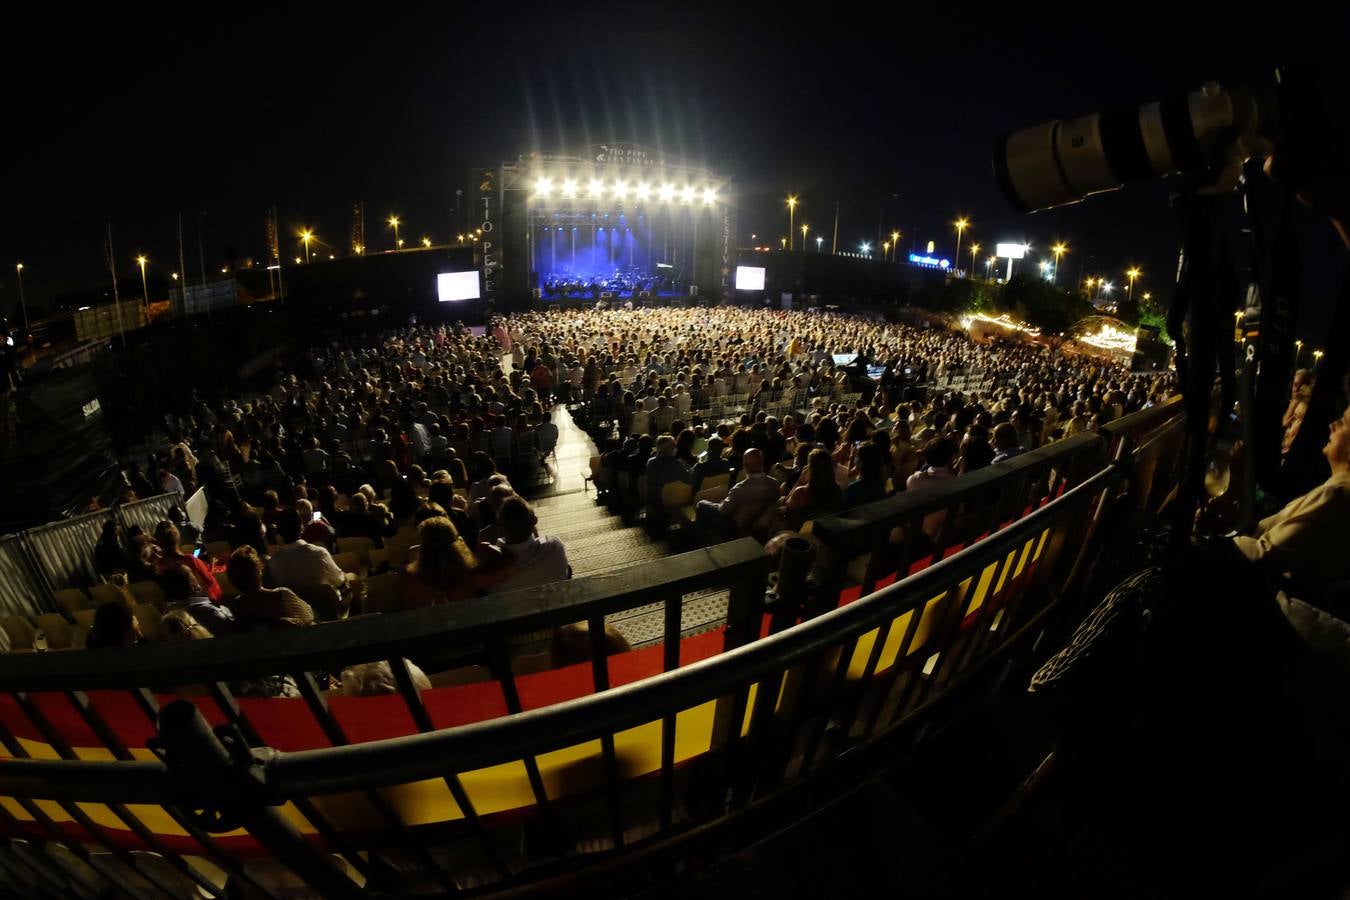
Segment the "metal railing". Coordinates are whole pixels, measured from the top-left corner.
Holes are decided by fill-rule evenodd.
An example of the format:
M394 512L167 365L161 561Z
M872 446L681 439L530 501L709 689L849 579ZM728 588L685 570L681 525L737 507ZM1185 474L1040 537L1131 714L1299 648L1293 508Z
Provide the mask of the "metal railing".
M165 518L169 507L182 505L183 499L178 493L168 493L120 505L111 509L83 514L0 538L0 614L31 616L56 610L52 592L65 588L90 586L100 581L94 566L94 553L104 521L113 517L126 529L136 524L148 533L153 531L154 524Z
M864 551L870 553L859 600L803 610L806 622L766 635L764 596L767 562L759 545L745 539L606 576L438 608L387 615L288 633L100 653L96 674L85 652L0 659L0 721L0 742L14 759L0 761L0 827L9 838L0 851L0 878L16 893L92 893L104 888L136 896L224 893L226 882L265 895L360 896L433 892L476 894L524 886L634 887L706 847L725 849L777 829L881 770L1026 654L1052 612L1073 598L1078 572L1092 556L1095 524L1126 482L1129 467L1104 463L1105 441L1090 436L1018 458L984 478L951 482L950 495L900 497L814 523L837 574ZM587 664L532 677L589 682L583 695L530 709L510 663L511 636L578 621L588 622L592 652ZM637 679L603 649L603 617L617 610L662 602L666 641L651 651L655 671ZM731 590L728 623L716 655L681 666L680 596L713 584ZM400 688L397 697L333 698L319 690L316 673L374 658L388 660ZM488 685L417 691L403 659L447 654L462 662L479 661L493 673ZM276 672L293 672L301 699L236 701L226 681ZM281 717L322 733L323 741L298 749L263 740L279 726L263 719L263 704L285 704ZM447 711L482 690L499 691L503 707L494 717L446 728ZM362 720L393 709L403 718L406 736L358 742L347 731ZM928 565L908 573L926 517L946 512ZM204 682L208 697L193 704L150 692L151 686ZM97 738L95 748L71 743L66 734ZM128 732L155 736L139 751ZM885 568L908 574L887 584ZM119 708L135 724L110 719Z

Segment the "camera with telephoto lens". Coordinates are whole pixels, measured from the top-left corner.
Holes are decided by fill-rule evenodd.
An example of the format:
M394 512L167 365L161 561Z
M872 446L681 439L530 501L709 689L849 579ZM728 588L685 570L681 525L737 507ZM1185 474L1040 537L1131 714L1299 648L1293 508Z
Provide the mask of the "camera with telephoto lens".
M1280 68L1272 85L1224 88L1213 82L1190 94L1108 112L1043 123L999 138L994 145L993 162L998 185L1012 205L1025 213L1079 202L1092 194L1115 190L1128 183L1183 173L1220 169L1234 184L1242 162L1295 142L1290 133L1291 127L1305 128L1316 122L1318 105L1311 89L1315 82L1309 71Z

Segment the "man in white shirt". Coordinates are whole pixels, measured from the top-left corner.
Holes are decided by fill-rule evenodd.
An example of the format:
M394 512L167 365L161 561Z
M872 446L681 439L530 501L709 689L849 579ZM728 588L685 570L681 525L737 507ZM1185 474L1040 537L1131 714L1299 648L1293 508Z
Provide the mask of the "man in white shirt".
M571 570L563 544L558 538L550 536L541 537L537 535L537 518L527 501L518 496L512 496L503 502L498 512L496 522L503 532L498 544L512 561L514 574L494 588L494 592L505 592L565 580L571 577Z
M275 586L290 588L303 598L307 589L323 584L341 591L345 584L345 576L341 569L337 566L328 550L320 546L308 543L300 538L302 524L297 509L285 509L278 515L277 526L283 545L267 560L267 573Z

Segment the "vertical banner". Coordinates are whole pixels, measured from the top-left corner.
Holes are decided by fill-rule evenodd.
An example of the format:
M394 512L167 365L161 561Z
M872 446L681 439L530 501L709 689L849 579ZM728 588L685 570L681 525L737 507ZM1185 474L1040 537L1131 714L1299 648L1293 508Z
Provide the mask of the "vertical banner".
M732 296L732 282L735 248L733 243L734 225L731 205L728 198L724 198L721 204L722 218L721 226L720 255L721 259L720 274L721 299L725 301Z
M474 169L473 174L473 183L476 187L476 227L481 233L477 239L477 246L484 284L483 298L489 308L495 308L498 295L502 261L500 235L501 212L500 208L499 171L495 169Z
M280 259L279 248L279 240L276 216L276 209L274 206L268 213L266 224L266 239L271 262L275 262Z
M365 249L364 228L364 201L359 201L353 205L353 212L351 236L351 251L357 255L363 254Z

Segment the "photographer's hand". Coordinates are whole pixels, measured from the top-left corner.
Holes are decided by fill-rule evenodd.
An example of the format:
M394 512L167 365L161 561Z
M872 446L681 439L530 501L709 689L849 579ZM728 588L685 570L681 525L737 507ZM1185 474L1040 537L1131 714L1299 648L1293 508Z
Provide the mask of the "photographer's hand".
M1307 156L1298 156L1277 152L1265 160L1264 169L1267 175L1278 183L1294 187L1299 200L1312 209L1328 216L1345 244L1350 249L1350 149L1337 140Z

